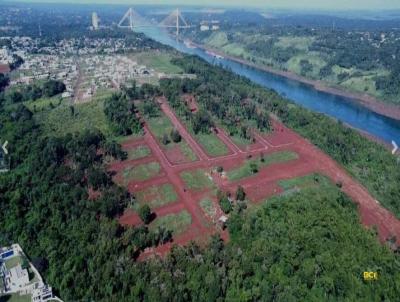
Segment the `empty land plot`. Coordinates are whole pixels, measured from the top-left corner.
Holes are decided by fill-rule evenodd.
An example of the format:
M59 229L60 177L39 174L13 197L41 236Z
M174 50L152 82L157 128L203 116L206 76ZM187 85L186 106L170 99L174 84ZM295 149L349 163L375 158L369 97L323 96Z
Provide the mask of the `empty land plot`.
M214 157L226 155L230 152L229 151L226 145L213 133L207 134L199 133L195 135L196 139L209 155Z
M241 136L237 134L233 135L228 137L238 146L241 147L245 147L250 145L254 143L253 142L252 139L248 139Z
M178 162L191 161L195 161L197 158L193 151L184 139L182 137L180 142L175 143L171 140L170 135L171 131L174 129L173 125L169 119L169 118L164 115L161 111L159 116L150 118L147 119L150 130L156 137L160 144L165 149L174 152L173 148L179 148L178 154L179 152L184 156L184 160L175 160ZM163 135L167 135L169 139L169 143L165 145L163 143ZM174 158L173 154L167 153L168 158Z
M237 168L231 170L227 172L228 179L231 181L236 181L250 176L255 174L253 171L253 166L259 169L275 163L279 163L288 161L293 160L298 158L298 156L295 152L287 151L277 152L270 154L264 155L264 160L260 157L251 160L247 160L244 164Z
M64 103L54 109L44 110L35 114L35 118L43 127L44 131L44 135L57 136L59 137L64 136L69 133L82 133L87 130L99 129L105 136L112 136L112 133L107 121L103 108L104 102L100 100L99 101L93 100L91 102L73 105L72 107Z
M161 169L161 168L158 162L151 162L151 163L128 167L124 169L123 173L123 177L124 181L126 184L130 181L144 181L149 179L159 174Z
M128 160L133 160L143 158L148 156L151 154L151 150L146 146L141 145L139 146L129 150L127 150L128 158Z
M15 302L31 302L32 300L32 296L30 295L20 295L17 293L12 293L14 294L5 295L0 297L0 301ZM50 299L49 301L51 301Z
M162 227L168 230L172 231L173 235L178 235L181 233L183 233L192 222L192 218L189 212L185 210L181 211L182 212L168 214L164 216L155 218L155 221L150 224L150 229L153 230Z
M211 189L213 186L213 180L212 182L211 176L207 175L205 171L202 169L198 169L191 171L187 171L180 173L181 177L184 181L187 187L192 190L199 191L205 189Z
M178 66L173 64L171 61L173 59L173 55L169 54L169 53L157 51L158 52L150 51L149 52L145 52L135 55L135 58L138 62L138 64L142 64L148 66L146 67L152 68L159 72L170 74L178 74L184 71Z
M328 178L317 173L313 173L313 174L308 175L280 181L278 183L281 188L286 191L289 190L296 188L300 189L305 188L320 186L325 186L331 184L330 180Z
M157 186L152 186L144 190L135 193L136 199L139 205L148 204L152 208L159 207L177 201L178 197L176 192L174 188L171 184L165 184Z
M217 209L213 201L208 197L204 197L206 198L201 199L199 204L204 213L210 218L214 218L217 212Z

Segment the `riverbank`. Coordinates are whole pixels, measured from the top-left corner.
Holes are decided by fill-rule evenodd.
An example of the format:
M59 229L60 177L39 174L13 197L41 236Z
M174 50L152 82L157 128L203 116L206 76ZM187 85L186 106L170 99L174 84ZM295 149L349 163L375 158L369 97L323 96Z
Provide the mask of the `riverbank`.
M310 86L319 91L343 97L348 99L369 109L370 110L382 115L396 120L400 120L400 106L393 105L385 103L369 95L345 91L341 89L328 86L327 84L320 81L307 79L291 72L285 71L281 71L265 66L261 66L237 57L229 55L217 49L211 48L197 43L191 42L192 45L206 51L214 53L214 54L253 68L261 70L287 78Z

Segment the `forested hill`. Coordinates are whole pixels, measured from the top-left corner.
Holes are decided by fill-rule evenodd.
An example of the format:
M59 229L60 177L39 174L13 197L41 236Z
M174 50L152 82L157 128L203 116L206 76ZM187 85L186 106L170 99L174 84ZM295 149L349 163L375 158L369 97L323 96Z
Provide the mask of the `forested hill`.
M400 54L400 32L396 25L399 20L379 21L340 19L334 17L314 15L310 16L296 15L271 19L254 23L239 22L233 19L225 20L221 26L221 30L213 31L202 31L195 29L186 32L186 38L191 39L210 48L216 49L232 56L263 66L282 71L288 71L308 79L323 81L327 86L338 87L347 91L370 95L382 101L399 105L400 67L398 58Z

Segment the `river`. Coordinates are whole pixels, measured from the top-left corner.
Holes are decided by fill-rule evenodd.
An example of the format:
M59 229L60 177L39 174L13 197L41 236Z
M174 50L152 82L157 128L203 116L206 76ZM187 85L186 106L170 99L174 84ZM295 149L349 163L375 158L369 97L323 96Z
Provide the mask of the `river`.
M197 55L212 64L217 64L251 80L256 83L266 88L273 89L283 96L300 105L313 111L322 113L335 118L353 127L389 143L393 140L400 143L400 121L389 118L374 112L348 98L316 90L314 87L288 78L251 67L226 58L217 59L212 55L201 49L197 48L189 48L183 43L176 40L166 32L156 27L147 27L139 30L149 37L159 42L172 47L184 53Z

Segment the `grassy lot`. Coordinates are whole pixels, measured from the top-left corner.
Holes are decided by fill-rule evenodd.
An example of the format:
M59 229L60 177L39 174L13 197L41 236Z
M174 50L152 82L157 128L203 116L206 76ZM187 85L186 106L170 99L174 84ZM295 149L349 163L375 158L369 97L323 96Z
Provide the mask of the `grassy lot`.
M171 184L165 184L158 186L152 186L144 190L135 193L136 198L139 206L144 204L148 204L152 208L160 207L160 206L177 201L178 197L176 192Z
M135 148L127 151L128 155L128 160L133 160L143 158L151 154L151 150L146 146L139 146Z
M173 125L169 119L164 114L160 112L160 115L161 116L147 119L151 132L155 135L160 144L167 149L176 147L177 145L181 151L189 161L195 161L197 158L193 151L183 138L180 143L173 143L170 138L170 142L167 146L162 144L162 139L164 134L167 134L169 138L170 133L174 129Z
M251 163L255 163L259 169L275 163L279 163L288 161L299 158L296 153L289 151L285 151L281 152L277 152L270 154L264 156L264 160L263 163L259 157L255 159L245 161L245 164L237 168L231 170L227 172L228 179L231 181L236 181L250 176L254 174L251 169Z
M174 129L173 125L169 119L170 118L166 117L163 113L160 113L160 116L151 118L148 118L147 121L151 131L157 138L160 143L162 142L162 138L164 134L165 134L169 135L172 129L173 130Z
M186 141L182 140L179 144L181 150L184 155L189 161L193 161L197 160L197 156L196 155L189 145L188 145Z
M205 198L200 201L200 206L206 215L211 218L215 216L217 210L215 206L215 205L210 198Z
M222 47L222 50L226 53L233 56L245 58L246 59L251 57L251 54L241 45L237 43L231 43Z
M173 235L177 235L184 232L187 228L192 222L192 218L190 214L190 213L185 210L175 214L170 214L160 217L156 218L154 222L150 224L150 230L153 230L158 228L159 227L163 227L173 232Z
M143 181L151 178L159 174L161 168L158 162L152 162L150 163L126 168L123 172L123 177L126 184L130 181L134 180L137 181Z
M2 296L0 297L0 301L3 302L31 302L32 298L31 295L20 295L16 293L14 294Z
M16 256L14 257L13 257L5 261L5 266L6 264L7 269L10 269L18 265L19 264L21 264L22 266L23 260L21 256Z
M306 51L308 50L310 45L312 44L314 39L311 37L303 37L287 36L285 37L279 37L279 41L275 43L275 45L273 46L284 48L295 48L299 50L303 50Z
M205 189L210 189L213 187L213 183L211 179L205 174L205 170L199 169L195 170L182 172L180 175L181 177L184 181L186 185L189 189L197 191Z
M104 102L100 100L99 101L93 100L91 102L74 105L74 115L71 111L70 106L66 104L62 104L56 108L42 111L34 115L36 119L43 127L45 135L56 136L60 137L70 133L80 132L81 133L89 129L97 129L107 136L112 136L112 133L103 110L103 106Z
M134 133L130 135L126 136L114 136L113 138L117 143L121 144L127 141L132 140L138 139L143 137L143 133L142 131L139 133Z
M237 146L242 147L248 146L252 144L252 141L253 140L244 138L237 134L230 136L230 138Z
M195 135L196 140L200 143L205 150L210 156L218 156L227 155L229 151L225 144L221 141L219 139L215 134L211 133L212 134L206 134L200 133Z
M138 64L142 64L154 69L159 72L171 74L176 74L184 72L181 68L171 63L173 57L170 53L155 51L148 51L150 52L145 52L135 55L135 58L138 62Z
M290 179L284 180L279 181L278 183L281 188L286 191L289 190L296 188L300 189L325 185L331 184L331 181L326 177L318 174L318 173L315 173L301 177L298 177Z
M221 31L220 31L212 33L212 34L204 41L206 45L208 45L212 47L217 48L221 47L229 43L228 38L226 33Z

